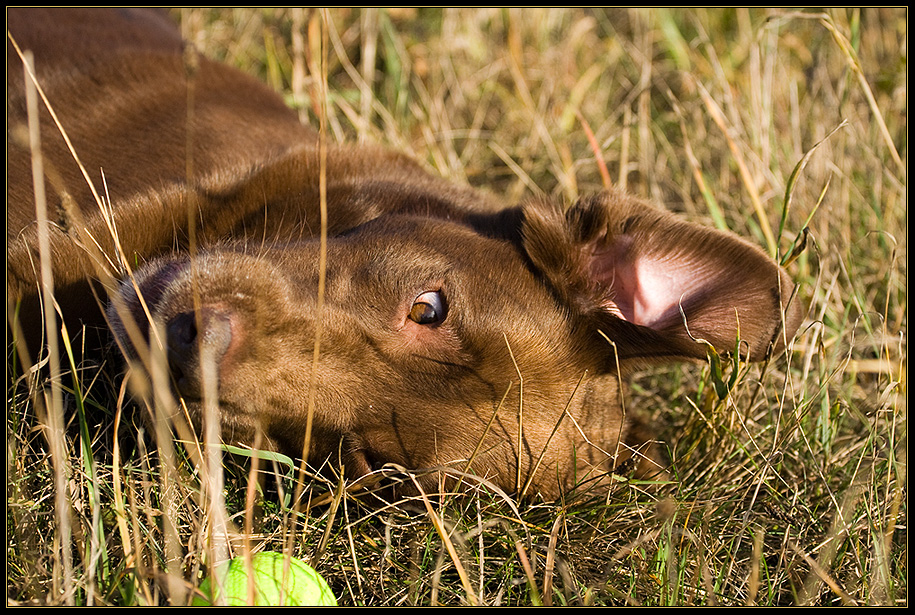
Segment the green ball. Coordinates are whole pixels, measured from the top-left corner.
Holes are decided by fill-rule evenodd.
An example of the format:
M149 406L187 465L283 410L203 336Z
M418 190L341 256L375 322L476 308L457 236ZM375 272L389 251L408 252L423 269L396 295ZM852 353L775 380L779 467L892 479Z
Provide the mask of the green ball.
M274 552L261 552L251 556L251 567L254 575L254 606L337 606L336 599L324 579L312 568L297 558L290 558L289 567L284 576L287 556ZM220 587L226 592L222 602L228 606L248 606L248 562L244 555L217 566L215 572L200 585L200 590L206 598L196 595L192 602L192 606L208 606L220 603Z

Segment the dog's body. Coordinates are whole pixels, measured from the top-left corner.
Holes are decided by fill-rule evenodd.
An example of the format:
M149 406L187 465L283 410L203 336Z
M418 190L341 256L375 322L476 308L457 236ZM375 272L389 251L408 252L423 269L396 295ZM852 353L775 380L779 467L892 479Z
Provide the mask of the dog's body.
M113 225L124 256L108 315L117 339L129 355L141 357L150 333L146 308L166 340L174 387L198 418L206 387L200 357L211 357L225 439L252 442L258 431L269 445L299 455L310 430L309 457L316 465L331 457L354 479L390 462L410 469L446 467L486 477L505 489L555 497L583 481L599 482L637 447L621 399L620 378L637 366L660 359L705 358L706 342L731 351L739 338L749 358L759 359L799 325L800 311L787 305L791 282L762 252L737 238L683 222L621 193L609 192L576 202L568 211L544 202L504 209L492 198L431 176L402 155L372 148L329 147L323 165L318 138L268 88L230 68L187 53L175 28L158 12L122 9L9 11L9 32L20 48L34 51L37 77L91 180L111 199ZM115 241L86 181L46 113L41 134L53 228L51 234L56 295L71 332L80 323L105 327L87 281L103 279L87 245L95 242L116 263ZM20 303L26 335L37 329L37 246L29 153L15 133L25 122L22 70L17 54L9 50L8 295ZM321 264L321 177L326 177L327 231L326 263ZM138 264L134 283L125 272Z

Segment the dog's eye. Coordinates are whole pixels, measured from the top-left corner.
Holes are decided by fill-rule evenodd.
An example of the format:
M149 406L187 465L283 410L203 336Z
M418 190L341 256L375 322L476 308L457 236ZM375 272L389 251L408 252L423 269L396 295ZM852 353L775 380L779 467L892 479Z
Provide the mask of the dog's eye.
M421 294L415 299L409 314L409 318L416 323L423 325L437 324L444 320L446 311L444 299L439 291L429 291Z

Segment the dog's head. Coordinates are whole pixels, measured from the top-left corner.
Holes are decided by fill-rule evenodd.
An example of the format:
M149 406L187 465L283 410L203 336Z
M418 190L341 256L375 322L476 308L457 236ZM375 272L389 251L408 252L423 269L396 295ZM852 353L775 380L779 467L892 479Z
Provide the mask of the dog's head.
M159 332L140 324L142 342L158 336L165 345L175 389L197 414L205 397L218 402L226 437L250 442L257 431L282 450L300 455L308 433L310 457L316 464L330 457L354 478L391 463L410 469L437 468L471 472L507 489L553 497L579 483L601 477L628 456L627 422L620 400L620 378L636 367L661 360L706 357L707 344L760 360L798 327L800 311L788 302L792 287L786 275L760 250L733 236L690 224L613 190L578 202L567 210L539 201L515 210L454 220L413 213L386 213L328 239L323 259L320 240L227 243L197 254L168 257L150 263L121 288L121 313L145 324L147 308ZM133 347L117 308L109 314L127 348Z

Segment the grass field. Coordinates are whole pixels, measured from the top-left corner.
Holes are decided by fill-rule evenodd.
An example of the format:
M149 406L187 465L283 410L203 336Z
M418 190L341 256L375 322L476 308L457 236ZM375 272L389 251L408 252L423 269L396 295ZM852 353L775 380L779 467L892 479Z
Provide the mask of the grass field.
M313 563L344 605L776 605L907 605L907 196L907 9L841 9L819 14L756 9L335 9L322 12L303 9L186 9L174 12L186 36L203 52L261 76L317 127L316 78L326 43L327 125L331 140L382 143L408 152L444 177L502 195L508 205L538 194L567 202L607 184L621 185L699 223L733 230L787 262L808 315L786 353L764 365L726 364L721 376L705 365L674 365L637 375L628 404L653 419L674 463L671 483L647 484L622 477L606 496L565 502L517 502L479 485L466 493L385 505L325 479L300 477L283 459L265 460L230 451L222 478L193 462L190 446L153 446L138 428L114 367L79 369L79 387L64 391L62 405L46 413L30 401L48 389L34 382L30 394L8 360L7 447L7 604L146 605L185 601L207 567L220 509L229 514L232 549L288 551ZM67 429L52 430L54 412L65 418ZM734 377L726 394L715 386Z

